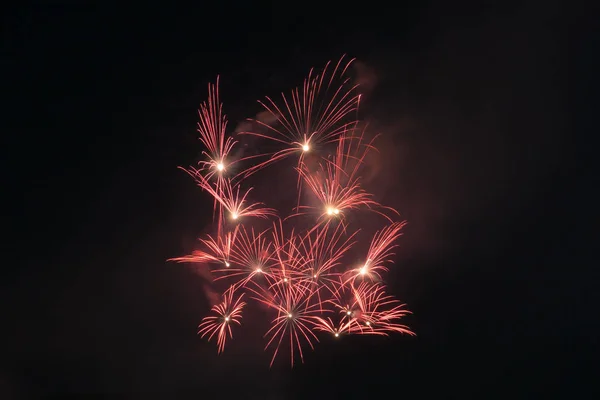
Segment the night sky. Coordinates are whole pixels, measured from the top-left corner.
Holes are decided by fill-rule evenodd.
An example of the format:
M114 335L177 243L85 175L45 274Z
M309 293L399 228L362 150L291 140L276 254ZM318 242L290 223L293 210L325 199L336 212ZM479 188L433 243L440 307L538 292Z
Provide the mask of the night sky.
M360 3L326 7L323 3L230 4L172 9L43 6L14 9L2 17L3 91L9 105L2 110L7 127L2 136L5 238L9 260L3 268L1 307L3 319L0 365L0 398L31 398L69 394L124 395L128 398L187 398L278 399L439 397L444 398L570 398L577 389L589 396L587 381L599 371L590 351L579 351L596 342L587 309L592 280L572 279L585 251L576 236L576 208L575 150L567 108L573 88L565 80L573 47L567 36L585 10L554 1L488 6L452 6L447 2L425 1L411 5ZM257 99L296 87L311 67L319 67L343 54L357 58L366 90L363 115L382 135L382 159L388 160L373 183L382 201L397 208L408 223L387 282L390 290L414 312L406 321L418 335L383 338L348 337L335 343L327 337L292 372L285 361L269 369L270 355L262 352L265 325L248 321L220 357L215 345L196 336L196 327L209 308L200 277L189 267L164 261L193 250L210 222L212 202L178 166L195 164L202 150L195 131L198 105L206 98L206 85L221 75L221 94L232 132L239 123L260 111Z

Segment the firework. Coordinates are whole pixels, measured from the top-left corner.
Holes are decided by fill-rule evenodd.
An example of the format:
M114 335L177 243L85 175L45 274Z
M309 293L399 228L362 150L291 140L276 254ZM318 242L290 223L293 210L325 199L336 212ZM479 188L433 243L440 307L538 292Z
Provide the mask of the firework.
M310 71L301 88L296 88L289 94L282 93L280 102L269 97L259 102L275 123L271 124L254 119L249 121L265 129L263 133L250 131L241 132L241 134L254 135L277 143L283 147L280 151L268 155L269 159L245 171L246 176L259 170L274 162L294 154L299 154L299 164L305 155L318 149L323 145L337 140L339 135L346 127L355 125L356 119L351 117L352 113L358 110L360 95L357 91L358 86L350 83L350 79L346 75L347 71L354 60L347 60L344 56L335 64L328 62L321 73Z
M301 238L295 234L293 227L287 236L283 227L283 222L280 220L273 224L272 236L274 248L273 254L276 265L274 269L274 276L273 285L282 286L287 286L296 283L296 279L309 261L308 257L302 252L300 246Z
M320 203L320 207L308 206L297 207L298 212L294 215L300 215L315 210L321 221L326 222L343 218L345 212L358 209L363 206L382 215L391 222L393 221L387 214L379 210L384 209L392 212L397 215L397 211L389 207L384 207L374 200L371 195L361 187L359 171L369 150L374 148L371 142L367 143L363 141L364 130L360 136L352 136L352 132L344 132L338 139L337 151L331 160L320 163L317 171L313 171L303 162L298 169L299 175L303 178L306 184Z
M209 85L209 99L200 106L198 129L205 151L197 168L182 168L193 177L199 187L214 197L215 234L209 234L200 239L201 247L188 255L171 259L175 262L206 263L214 275L215 287L226 282L223 299L199 325L199 334L209 340L216 338L218 353L222 352L227 339L232 337L232 325L241 325L241 311L246 306L245 297L259 304L271 316L271 326L265 329L265 350L272 351L271 366L280 354L289 354L291 366L298 360L304 362L305 352L319 343L318 334L326 333L338 338L343 335L369 335L386 336L393 333L415 335L402 321L409 312L402 303L386 293L383 276L393 258L404 223L397 221L398 212L377 202L362 186L361 175L368 152L375 151L374 143L376 136L368 140L367 125L360 125L356 115L360 100L359 89L345 76L351 62L342 57L337 63L328 63L321 73L310 72L303 85L277 101L270 98L260 102L271 118L272 123L253 121L262 131L242 132L281 146L279 150L235 160L230 155L238 143L226 133L227 120L222 111L217 84ZM297 161L288 166L290 171L297 171L296 189L298 202L288 208L293 214L279 217L276 210L249 199L253 188L247 185L247 178L271 164L297 153ZM371 210L385 217L390 223L366 240L358 238L364 232L354 225L352 214L363 210ZM259 161L234 175L232 165L241 161L258 160L262 156L270 156L266 161ZM270 226L259 221L275 218ZM279 193L270 192L269 204Z
M266 292L262 290L253 291L256 295L255 299L271 308L276 312L276 317L272 320L272 325L265 335L268 340L265 349L273 346L274 352L271 361L272 365L285 338L289 341L290 357L291 365L294 366L294 356L297 352L303 362L303 343L314 349L313 342L318 340L312 329L315 324L315 319L325 311L317 304L311 302L311 294L301 285L287 285L272 293Z
M199 263L219 263L226 267L230 267L230 257L232 244L234 243L238 228L237 227L231 232L217 236L216 239L209 235L206 235L206 238L200 240L206 250L195 250L189 255L171 259L168 261Z
M242 301L243 293L234 298L234 290L231 288L224 293L222 303L214 306L211 310L215 315L205 317L199 327L198 333L203 337L208 336L209 341L216 335L218 350L219 354L224 350L225 343L228 335L232 338L232 332L231 328L232 324L241 325L241 312L246 303Z
M385 294L385 286L378 284L371 284L364 282L359 284L346 282L340 282L338 289L328 302L336 309L341 317L339 324L349 333L386 336L391 332L395 332L413 335L415 334L406 326L397 322L409 313L402 304L391 296Z
M223 274L216 279L235 279L234 288L246 285L250 280L262 278L269 280L272 275L271 271L274 266L273 249L273 243L269 241L267 236L268 230L257 232L253 227L248 230L243 225L239 227L236 239L231 248L230 259L229 264L214 271Z
M215 200L222 206L222 211L219 217L219 221L224 221L228 220L236 224L242 217L251 217L266 218L270 216L276 216L276 210L269 208L263 207L263 203L259 202L251 203L247 199L252 187L240 193L241 189L240 184L232 184L231 180L227 179L222 180L220 184L213 184L204 176L200 170L192 169L183 169L187 172L195 179L198 186L212 195Z
M347 274L351 280L369 278L369 279L381 281L381 273L388 270L385 264L394 262L391 258L394 254L392 251L398 245L394 242L402 235L401 230L405 224L404 222L396 222L378 232L374 235L365 260L359 267L349 270Z
M310 290L311 294L316 296L316 300L320 306L324 300L322 296L328 296L336 290L336 286L338 282L338 278L341 274L340 269L341 261L344 255L355 243L353 240L358 231L346 236L342 225L338 225L334 228L327 224L325 227L311 230L304 235L299 245L306 262L301 270L297 272L300 284L306 287Z
M217 78L216 84L209 84L208 89L208 100L200 105L199 113L198 131L200 136L200 140L206 149L201 153L208 158L199 162L200 169L209 171L207 177L209 178L216 174L220 179L228 168L228 162L227 158L235 143L232 137L226 137L227 118L223 111L223 105L220 101L219 94L219 78Z

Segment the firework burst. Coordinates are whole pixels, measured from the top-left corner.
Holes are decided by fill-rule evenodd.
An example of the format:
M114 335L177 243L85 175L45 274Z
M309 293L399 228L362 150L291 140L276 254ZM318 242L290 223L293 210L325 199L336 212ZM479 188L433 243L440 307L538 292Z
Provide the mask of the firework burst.
M215 279L226 279L235 279L236 281L232 286L236 288L246 285L250 280L263 279L269 280L272 276L272 269L275 265L273 255L273 243L267 238L268 230L257 232L252 226L249 230L240 225L236 239L231 249L229 266L214 271L223 275Z
M203 337L208 336L209 341L215 337L217 341L218 350L219 354L223 351L227 337L232 338L232 324L241 325L242 314L242 310L246 304L242 299L244 295L243 293L234 298L234 290L230 288L223 294L223 302L214 306L211 311L215 314L205 317L199 326L199 334Z
M401 231L406 222L396 222L376 233L371 242L365 261L359 267L349 270L346 274L350 280L361 279L368 279L380 281L383 280L381 274L389 269L384 265L393 262L392 257L395 254L391 251L397 246L396 241L402 234Z
M389 207L385 207L374 200L372 195L364 190L361 185L359 172L369 151L374 148L371 142L364 142L364 131L358 136L353 136L353 131L345 131L338 139L337 149L331 160L320 163L317 171L313 171L303 162L298 169L299 174L320 204L318 207L310 206L301 206L297 207L298 212L292 216L299 215L313 211L317 214L322 222L328 223L333 220L342 219L345 213L351 210L357 210L363 206L380 214L393 223L389 213L390 212L397 216L397 211ZM387 214L381 210L390 211Z
M239 184L232 184L230 179L223 179L220 184L213 184L202 174L200 170L188 169L183 169L187 172L195 179L198 186L212 195L215 200L222 206L218 224L222 225L227 221L238 223L241 218L250 217L266 218L270 216L276 216L276 210L269 208L263 207L264 203L258 202L252 203L248 201L248 196L253 188L250 188L242 192Z
M342 57L337 63L328 63L319 74L311 70L303 85L277 101L270 98L260 102L271 118L272 123L253 121L262 131L240 133L255 136L282 148L237 160L230 156L238 143L226 134L227 119L222 111L217 84L209 85L209 99L200 106L198 129L205 150L197 168L184 169L214 200L215 233L200 238L201 247L188 255L171 259L175 262L205 263L215 275L215 288L226 281L222 303L215 305L199 326L199 334L209 340L216 338L218 352L222 353L227 339L232 337L232 325L241 325L241 313L247 298L261 305L271 318L271 326L265 330L265 350L272 351L271 366L281 354L289 354L291 365L304 360L306 351L314 348L319 341L317 334L327 333L337 338L343 335L372 335L385 336L395 333L415 335L401 320L409 313L404 305L386 293L382 278L392 262L397 241L405 223L396 221L397 211L381 205L362 187L361 176L367 154L375 150L374 138L367 140L366 126L357 121L360 96L359 88L346 76L351 62ZM293 154L298 154L297 162L288 166L290 171L297 171L297 204L289 206L293 213L279 218L276 210L249 199L254 187L247 185L246 178ZM366 209L379 213L390 223L367 240L361 240L352 214ZM270 157L232 175L232 165L242 161L259 160L262 155ZM269 204L281 197L270 184ZM270 176L269 184L281 174ZM364 254L364 259L356 258L355 254Z
M219 94L219 78L217 78L216 84L208 84L208 100L200 105L199 114L198 130L201 142L206 149L201 153L208 159L199 161L200 170L208 170L207 177L209 179L216 174L221 180L223 175L228 170L228 163L227 158L235 143L232 137L226 137L227 118L223 111L223 105L220 101Z
M272 321L272 325L265 335L268 341L265 348L274 347L274 352L271 361L272 365L285 338L289 345L291 366L294 366L294 355L298 354L303 362L303 344L307 344L313 350L313 342L318 341L313 329L317 317L324 312L319 305L311 302L311 294L301 285L285 285L273 293L266 294L263 290L252 290L256 295L254 299L264 304L276 312L276 316Z
M320 306L323 301L323 296L329 296L335 292L339 277L341 273L340 270L341 261L346 252L356 243L353 240L358 231L356 231L349 235L346 235L342 225L338 225L333 228L331 224L324 227L311 230L305 234L299 244L301 254L303 254L306 261L297 274L299 282L310 291L311 295L315 295L316 300Z
M219 263L227 268L230 267L230 257L232 245L234 243L238 228L236 227L233 231L217 236L216 239L209 235L206 235L206 238L200 240L205 250L195 250L189 255L170 259L169 261L197 263Z
M335 141L344 129L355 124L357 119L350 117L358 108L360 100L360 95L357 91L358 86L351 83L346 74L354 59L348 60L343 55L337 63L328 62L319 74L311 69L302 86L296 88L289 94L282 93L279 101L268 97L263 101L258 101L275 122L271 124L255 119L251 121L256 125L265 129L263 133L250 131L240 132L243 134L254 135L277 143L284 148L274 153L265 154L269 159L252 167L245 171L246 176L259 170L274 162L294 154L299 154L299 164L305 155L318 149L325 144Z

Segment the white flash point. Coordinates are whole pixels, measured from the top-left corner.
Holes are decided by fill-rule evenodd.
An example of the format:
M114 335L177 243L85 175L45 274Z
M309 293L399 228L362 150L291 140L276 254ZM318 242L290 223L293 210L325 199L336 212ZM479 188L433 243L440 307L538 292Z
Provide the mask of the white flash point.
M222 164L221 162L217 164L217 167L218 171L223 171L224 169L224 167L223 162Z
M339 337L339 333L336 332L334 335L335 337Z
M231 214L232 219L235 220L238 218L238 214L234 212Z
M308 144L304 144L302 147L302 149L304 152L308 152L310 148Z
M367 320L366 325L370 326L371 324L369 320L368 322Z
M288 278L284 278L284 282L288 282Z
M366 273L366 266L364 266L360 268L360 273L361 275L365 275Z
M351 315L351 311L347 311L346 313L347 315Z
M288 315L288 318L292 318L292 314L290 312Z
M336 215L340 214L339 213L339 211L337 208L333 210L333 213Z
M226 316L225 319L226 322L230 321L229 320L229 316Z
M262 273L262 271L261 267L257 267L256 270L257 273Z
M316 279L317 277L316 273L315 275L312 276Z
M334 211L330 206L328 209L327 207L327 214L329 215L333 215Z
M226 267L230 267L230 263L226 261L225 264Z

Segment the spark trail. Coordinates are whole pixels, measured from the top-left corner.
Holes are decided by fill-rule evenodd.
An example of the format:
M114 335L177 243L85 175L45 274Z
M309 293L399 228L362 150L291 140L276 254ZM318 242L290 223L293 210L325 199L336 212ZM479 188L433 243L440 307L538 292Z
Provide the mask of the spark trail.
M307 350L313 350L323 333L339 338L346 335L370 335L385 336L395 333L415 335L402 321L409 313L403 304L386 293L384 281L405 222L397 220L399 213L391 207L383 206L362 186L361 175L368 152L377 151L374 137L367 140L368 130L358 120L360 89L348 76L352 61L342 57L337 63L329 62L320 72L310 71L302 86L276 100L269 97L260 103L271 116L272 123L253 120L254 131L240 132L280 146L275 152L265 152L255 156L237 158L232 155L238 142L226 132L227 122L219 96L218 83L209 85L208 100L200 105L198 130L204 149L198 167L183 168L214 201L215 234L208 234L199 240L200 247L188 255L173 258L169 261L207 264L210 268L216 285L224 285L223 299L199 325L199 334L210 341L216 337L218 353L224 351L226 340L232 337L232 325L241 325L241 312L250 300L262 306L271 317L271 326L265 329L265 349L272 351L271 366L280 355L287 353L292 367L298 359L303 362ZM278 169L269 174L268 166L295 154L299 156L291 164L279 163L280 167L296 171L297 178L290 186L289 191L297 191L297 204L278 207L293 211L289 216L250 199L254 188L246 182L250 176L269 185L268 204L274 204L281 197L270 183L280 176ZM353 215L366 210L381 214L383 226L369 240L359 239L365 227L355 226ZM261 220L273 221L265 227Z

